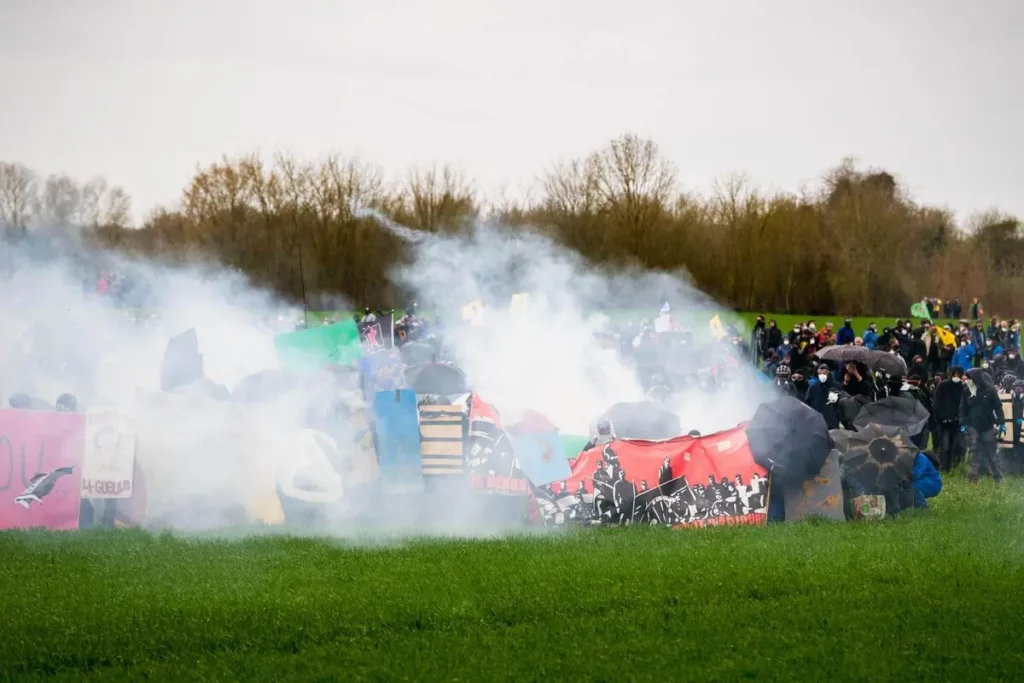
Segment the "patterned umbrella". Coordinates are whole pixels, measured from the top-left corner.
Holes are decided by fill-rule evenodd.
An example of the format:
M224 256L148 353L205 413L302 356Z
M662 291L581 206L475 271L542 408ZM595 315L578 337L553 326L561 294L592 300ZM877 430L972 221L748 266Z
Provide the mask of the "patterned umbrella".
M895 490L910 474L918 451L904 429L887 425L869 424L862 429L844 435L844 439L836 440L842 454L841 464L845 478L855 479L868 493L883 493Z

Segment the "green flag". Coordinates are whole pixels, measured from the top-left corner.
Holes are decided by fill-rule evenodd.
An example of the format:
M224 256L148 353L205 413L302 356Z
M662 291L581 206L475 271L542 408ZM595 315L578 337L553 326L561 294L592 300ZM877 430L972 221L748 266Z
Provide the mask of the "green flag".
M312 370L330 365L355 365L363 355L357 324L352 320L320 326L274 336L274 343L282 370L299 372Z
M568 434L559 434L561 440L564 447L566 456L571 460L577 457L589 440L588 436Z
M922 301L911 305L911 317L927 319L931 317L927 307Z

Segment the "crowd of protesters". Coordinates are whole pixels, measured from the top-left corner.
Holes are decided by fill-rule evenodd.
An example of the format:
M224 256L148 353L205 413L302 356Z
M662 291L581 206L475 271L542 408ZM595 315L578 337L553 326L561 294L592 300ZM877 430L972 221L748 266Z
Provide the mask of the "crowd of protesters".
M813 319L795 325L789 330L781 330L774 320L757 319L750 341L752 358L781 390L799 398L823 414L831 430L843 426L839 401L852 398L866 403L891 396L910 397L920 401L932 416L927 430L914 440L924 449L930 437L941 470L948 471L964 459L968 440L971 446L970 479L977 480L982 463L998 482L1003 476L996 453L998 439L1007 437L999 388L1008 393L1012 408L1012 450L1017 455L1023 455L1021 430L1024 417L1024 362L1020 357L1020 322L992 316L988 321L961 319L957 325L934 326L930 320L896 320L893 325L880 330L874 322L858 332L849 318L837 330L830 321L819 327ZM894 373L874 371L859 362L842 363L818 358L823 349L835 345L859 346L902 357L906 372ZM971 310L981 310L975 299Z

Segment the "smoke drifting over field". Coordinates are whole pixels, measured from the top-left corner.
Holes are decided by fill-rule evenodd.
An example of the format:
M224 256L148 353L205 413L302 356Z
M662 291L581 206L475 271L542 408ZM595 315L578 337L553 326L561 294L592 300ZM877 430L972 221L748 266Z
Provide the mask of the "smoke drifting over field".
M357 448L358 430L346 426L356 379L339 380L334 372L291 385L259 404L242 406L212 399L211 383L233 391L240 380L261 370L278 368L269 323L282 314L298 320L299 310L254 287L236 271L204 265L168 265L86 253L80 245L40 254L38 245L7 241L0 264L0 394L5 404L13 394L26 393L52 406L60 393L73 393L84 410L112 409L138 419L138 457L149 495L147 522L184 529L217 528L252 520L281 521L283 511L278 503L282 479L310 486L305 508L319 500L334 500L314 517L319 531L345 534L366 532L357 512L371 503L372 494L337 496L360 472L325 469L324 447L344 456ZM459 236L426 235L375 216L383 228L411 241L412 260L390 275L397 285L414 292L422 309L442 315L449 352L466 372L474 389L513 423L526 408L544 413L565 433L585 434L596 416L616 402L643 400L644 391L633 368L594 336L614 323L609 314L629 308L652 320L666 299L677 316L696 308L708 310L714 304L679 277L645 272L604 273L540 235L482 224ZM750 376L711 396L694 388L672 398L685 430L715 431L749 418L765 390ZM188 394L160 396L160 363L168 338L195 326L208 385ZM473 502L448 500L440 507L415 514L376 504L373 528L400 526L428 532L481 533ZM143 318L137 321L93 292L98 261L147 285ZM334 422L333 444L313 444L300 430ZM472 323L457 315L464 304L479 299L487 306L482 319ZM525 311L509 310L510 296L522 292L531 294Z

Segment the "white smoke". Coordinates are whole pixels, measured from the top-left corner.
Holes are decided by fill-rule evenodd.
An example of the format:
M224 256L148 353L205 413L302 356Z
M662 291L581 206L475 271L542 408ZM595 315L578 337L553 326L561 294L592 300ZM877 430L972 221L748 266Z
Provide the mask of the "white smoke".
M338 419L339 384L320 374L260 405L242 408L202 396L160 396L160 363L169 338L196 327L207 380L232 392L243 377L278 366L271 323L281 316L297 321L299 312L231 270L205 265L175 266L76 249L72 259L67 249L42 259L27 245L4 241L0 270L0 399L6 405L11 395L24 392L52 406L61 393L75 394L83 410L103 407L138 419L148 442L138 446L150 496L148 523L188 529L227 527L255 519L280 522L282 510L275 508L280 482L312 477L328 499L336 478L320 472L325 463L305 457L309 444L300 436L314 414L336 427L330 437L342 455L358 451L359 427ZM443 236L414 231L370 212L361 212L412 244L413 260L390 274L397 284L441 318L450 353L467 373L471 386L511 424L528 408L542 413L568 434L585 434L594 418L616 402L643 400L644 392L634 367L595 338L626 311L653 319L666 299L677 316L714 306L682 276L639 271L605 272L535 232L481 224L461 235ZM483 523L479 499L442 496L374 504L375 488L346 497L322 509L306 532L345 534L413 532L492 534L498 529ZM694 389L677 395L672 406L680 415L684 431L716 432L749 418L766 391L748 375L726 390L710 395ZM142 311L126 311L95 295L96 259L146 285L149 295ZM461 306L479 298L487 307L480 325L461 320ZM530 294L528 308L517 313L508 308L511 296L522 291ZM367 472L345 471L344 478L367 476ZM695 317L706 324L710 313Z
M706 338L714 304L682 276L636 270L609 272L586 263L581 257L533 231L508 229L481 223L466 235L418 237L411 265L401 267L392 275L401 286L416 292L421 306L443 312L447 339L476 392L512 419L529 408L547 416L565 433L585 434L592 420L615 403L644 400L644 392L634 367L617 352L601 344L595 334L610 329L609 313L620 318L612 328L626 329L621 316L654 319L666 299L677 317L696 321L695 338ZM696 390L676 393L671 406L680 416L684 431L696 429L704 433L730 428L750 417L767 392L751 373L742 373L727 391L710 394ZM487 307L481 321L467 322L458 315L462 306L477 299ZM516 293L530 294L526 312L512 311L509 300ZM412 231L375 214L383 226L401 237Z

